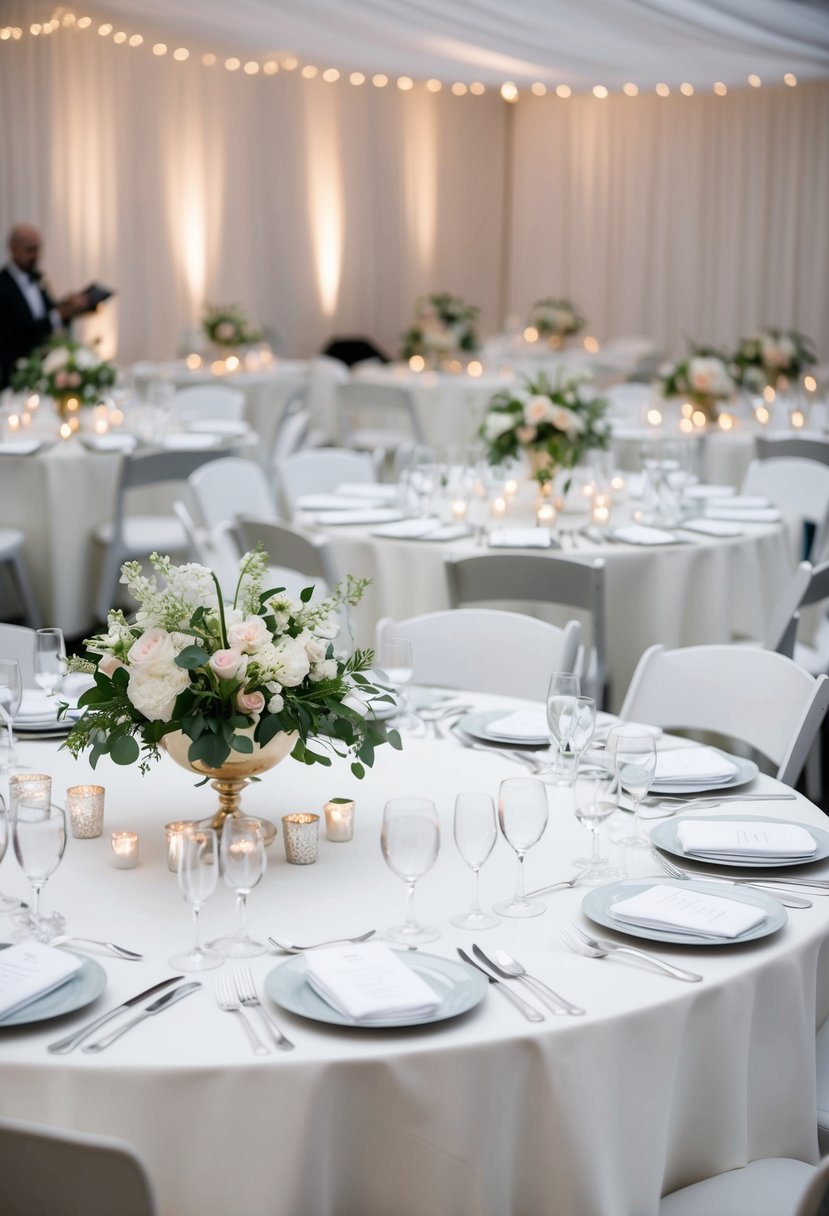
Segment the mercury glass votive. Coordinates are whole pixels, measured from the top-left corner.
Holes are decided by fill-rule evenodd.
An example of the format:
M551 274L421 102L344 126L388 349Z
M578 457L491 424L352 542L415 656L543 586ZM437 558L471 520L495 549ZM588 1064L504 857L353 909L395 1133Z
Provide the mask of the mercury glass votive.
M167 866L170 871L177 872L181 855L183 838L187 830L194 826L196 821L174 821L165 825L165 842Z
M327 840L334 842L346 842L353 839L355 802L351 800L336 798L327 802L324 807Z
M25 801L27 805L48 808L51 803L52 779L50 775L31 773L16 773L9 776L9 793L10 797L9 816L11 820L15 819L18 803Z
M73 838L89 839L101 836L103 831L105 787L88 783L69 787L66 792L66 809L69 815Z
M316 862L318 857L319 822L321 818L316 814L296 813L282 817L283 837L286 859L289 863L304 865Z
M111 834L111 845L113 853L113 863L116 868L125 869L135 868L138 864L139 858L139 840L138 833L133 831L118 831Z

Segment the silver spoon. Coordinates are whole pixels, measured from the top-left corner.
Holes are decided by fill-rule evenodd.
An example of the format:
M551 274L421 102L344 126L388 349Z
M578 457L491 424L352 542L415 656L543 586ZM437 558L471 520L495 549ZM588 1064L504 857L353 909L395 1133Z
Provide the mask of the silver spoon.
M269 942L278 949L288 953L298 953L334 944L347 944L364 942L376 934L376 930L373 929L362 935L354 937L328 940L306 945L283 942L273 937L268 938Z
M585 1014L584 1009L570 1002L534 976L530 975L522 965L505 951L499 948L494 951L494 959L487 956L477 944L473 944L473 953L497 974L506 977L516 978L527 986L554 1012L577 1016Z

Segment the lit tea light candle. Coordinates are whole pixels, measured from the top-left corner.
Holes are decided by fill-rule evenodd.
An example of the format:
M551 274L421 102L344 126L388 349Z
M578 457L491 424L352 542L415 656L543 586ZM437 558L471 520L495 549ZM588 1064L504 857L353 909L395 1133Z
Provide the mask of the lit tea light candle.
M544 502L538 506L536 514L537 527L542 527L551 528L555 525L557 514L555 506L550 502Z
M598 353L600 346L599 341L594 337L588 336L583 340L584 349L588 352L593 354Z
M707 418L705 414L702 410L694 410L691 421L695 427L701 428L705 426L707 421Z
M611 481L611 488L615 491L620 492L624 492L626 488L626 482L624 477L620 474L615 474Z
M539 338L539 332L537 328L533 326L526 326L523 331L523 337L526 342L531 343L537 342Z
M592 523L598 525L605 525L609 523L611 510L611 499L609 494L598 492L594 494L591 509L591 515Z
M452 374L456 375L461 373L463 369L461 362L456 359L451 359L446 365L447 370Z
M801 410L797 409L791 413L791 417L790 419L792 427L796 429L802 429L805 425L805 415Z
M763 405L756 407L755 414L757 422L764 426L767 425L770 419L770 411Z
M63 422L59 428L59 434L62 439L66 440L70 438L72 434L72 428L68 422Z
M734 425L734 419L729 413L721 413L718 418L718 425L722 431L729 431L733 429Z
M681 407L681 413L682 417L690 419L693 414L693 405L689 402L684 402Z
M224 361L219 359L220 360L214 360L210 365L210 370L212 374L219 376L225 374L226 370Z
M120 831L112 833L111 839L114 867L121 869L135 868L138 864L139 858L139 837L136 831Z
M344 798L334 798L325 804L324 809L326 824L326 835L328 840L334 842L346 842L353 839L355 802Z
M451 514L453 521L462 522L466 521L468 506L465 499L454 499L451 505Z
M18 432L20 428L20 417L14 413L9 415L7 422L8 430L10 434L14 434Z
M592 498L595 490L595 483L591 480L589 480L583 484L581 492L584 498Z
M165 840L167 865L169 870L177 872L182 852L183 840L187 831L196 825L196 821L174 821L165 825Z
M225 367L228 372L233 372L239 369L240 365L240 359L235 355L230 355L225 360Z
M423 371L425 367L425 359L420 355L413 355L408 362L409 367L411 371L418 373Z
M185 360L186 367L192 371L198 370L202 365L202 359L200 355L194 352L188 355Z
M810 375L806 375L803 382L804 388L808 393L816 394L817 388L817 382L816 378Z
M124 420L124 416L123 412L120 408L116 407L110 410L109 418L111 426L118 427L122 425Z
M317 861L318 855L319 815L304 812L282 816L283 838L286 860L291 864L311 864Z
M78 411L80 407L80 402L76 397L72 396L67 398L66 405L67 412L74 413Z
M90 839L99 837L103 831L105 791L103 786L91 784L82 784L70 787L66 791L66 807L69 813L71 828L73 837L80 839Z
M506 514L507 510L507 500L503 497L499 496L493 499L491 506L491 513L493 518L497 520L502 520Z
M504 482L504 494L507 499L511 499L517 494L518 488L518 482L513 479L509 479Z
M690 417L684 417L680 419L679 426L680 431L685 434L691 433L694 429L694 425Z
M483 372L483 366L478 360L471 360L467 367L467 371L468 375L474 378L480 377Z
M30 426L32 418L31 414L27 411L24 411L20 417L21 425L24 429Z
M775 390L771 385L767 385L763 391L763 395L764 401L768 404L772 404L777 396Z
M650 426L657 427L662 424L663 418L661 411L655 408L652 408L647 410L646 419Z
M275 362L275 358L273 354L270 350L263 350L260 354L260 362L262 367L264 368L268 367Z
M256 371L260 370L261 364L261 359L258 351L249 351L245 353L243 362L246 371Z
M40 402L40 396L36 393L32 393L27 396L26 401L26 409L31 412L35 412L39 406Z

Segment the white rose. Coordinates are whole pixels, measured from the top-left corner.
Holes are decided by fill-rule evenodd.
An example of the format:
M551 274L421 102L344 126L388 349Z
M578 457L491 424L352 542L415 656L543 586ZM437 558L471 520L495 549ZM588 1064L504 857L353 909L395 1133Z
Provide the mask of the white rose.
M326 679L334 679L337 674L337 664L335 659L329 659L321 662L313 666L308 676L312 682L317 682Z
M253 653L270 640L270 633L262 617L255 614L237 623L230 625L228 629L228 639L230 646L247 653Z
M327 642L321 638L311 636L305 640L305 648L309 661L313 664L318 663L325 659L327 648Z
M300 684L309 673L310 665L303 642L298 639L285 638L275 649L277 653L276 673L282 685L288 687L294 687Z
M584 431L585 425L582 419L570 409L562 406L558 406L553 408L552 421L555 427L560 430L569 435L579 434Z
M137 670L160 666L169 666L175 658L177 653L171 635L165 630L161 628L156 628L145 631L132 645L127 655L131 669Z
M552 401L546 396L538 394L530 397L524 407L524 423L529 426L535 426L550 419L553 411Z
M279 694L274 694L267 703L268 712L275 714L280 713L284 707L284 698Z
M140 668L131 672L127 691L129 699L136 709L151 720L170 721L176 698L189 684L189 675L186 670L172 664L164 667Z
M47 375L57 371L67 365L69 354L67 348L61 346L54 349L46 356L43 362L43 371Z
M333 616L328 616L317 621L314 628L316 635L327 640L332 640L337 637L340 631L340 622Z
M75 367L82 370L88 370L98 366L100 361L93 351L86 347L82 346L75 351L74 358Z
M689 361L688 377L690 386L694 391L715 396L729 395L733 386L726 369L721 360L711 357L696 357Z
M485 438L491 442L497 439L506 432L512 429L515 424L515 417L511 414L498 411L487 415L484 425Z

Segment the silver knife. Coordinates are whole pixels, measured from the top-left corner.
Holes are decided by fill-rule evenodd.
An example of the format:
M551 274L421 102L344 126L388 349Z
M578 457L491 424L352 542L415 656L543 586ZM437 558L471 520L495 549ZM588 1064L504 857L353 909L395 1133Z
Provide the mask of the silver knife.
M467 955L465 951L458 947L457 951L462 960L478 970L493 984L497 986L497 990L510 1000L524 1015L528 1020L536 1022L545 1020L544 1015L516 994L504 983L491 974Z
M201 982L191 981L166 993L157 1000L148 1006L123 1026L93 1043L83 1048L85 1053L95 1053L103 1050L132 1028L147 1018L161 1012L202 987Z
M68 1036L48 1046L48 1052L61 1054L70 1052L99 1027L105 1024L125 1010L139 1003L164 988L181 980L184 976L173 976L154 985L122 1003Z

